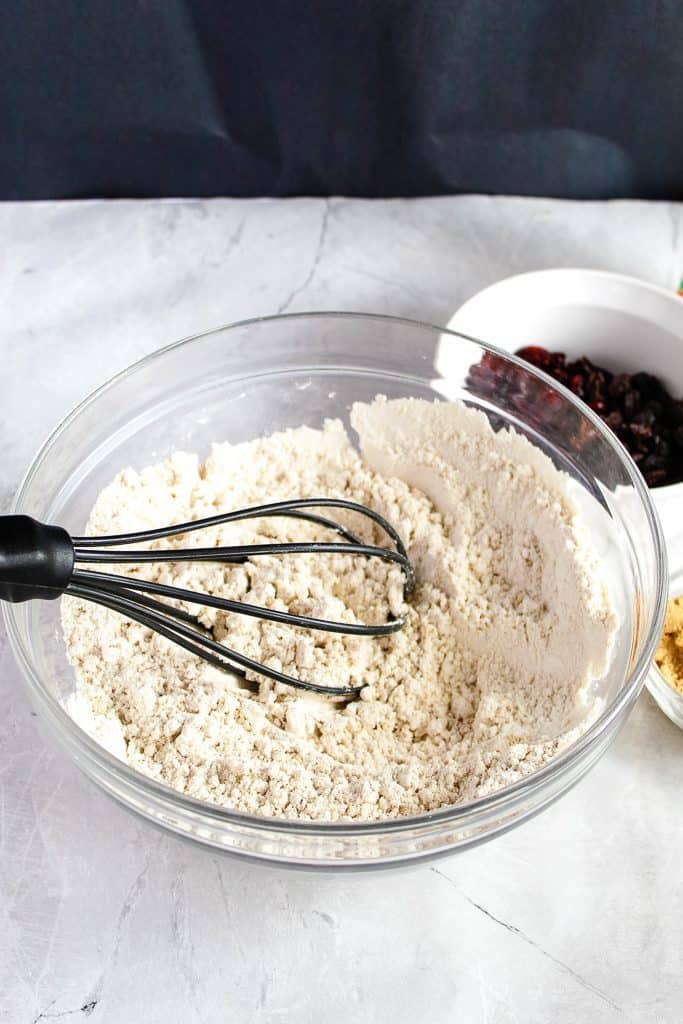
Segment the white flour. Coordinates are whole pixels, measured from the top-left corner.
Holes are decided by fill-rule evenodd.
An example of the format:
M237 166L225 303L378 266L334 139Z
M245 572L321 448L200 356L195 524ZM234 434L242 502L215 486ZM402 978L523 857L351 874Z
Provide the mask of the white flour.
M139 473L126 469L99 496L87 528L93 534L116 533L198 518L271 500L319 496L343 497L375 508L399 530L418 574L418 585L402 631L388 638L356 638L303 630L207 609L201 618L223 642L289 674L330 684L369 683L360 700L344 706L265 681L257 693L145 629L97 606L63 599L64 633L79 685L69 710L97 739L139 771L195 797L263 815L324 820L367 820L413 814L468 800L500 788L541 766L575 739L596 713L597 703L586 696L590 681L605 670L615 624L607 593L580 532L561 476L543 454L515 433L494 433L483 415L456 404L380 400L353 408L352 423L359 434L362 458L351 445L339 421L329 421L321 431L301 428L240 445L217 444L205 463L183 452ZM381 562L340 556L261 557L233 568L207 563L146 565L138 571L147 578L305 614L355 621L381 621L401 604L401 573ZM161 547L322 538L320 529L295 520L277 519L228 526L156 543ZM338 518L376 544L386 539L356 517L341 514Z

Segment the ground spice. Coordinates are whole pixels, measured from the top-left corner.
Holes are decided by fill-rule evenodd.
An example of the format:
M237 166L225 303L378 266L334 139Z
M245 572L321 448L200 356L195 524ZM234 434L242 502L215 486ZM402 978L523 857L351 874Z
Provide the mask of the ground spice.
M683 695L683 595L669 599L663 632L655 656L655 662L667 681L674 689Z

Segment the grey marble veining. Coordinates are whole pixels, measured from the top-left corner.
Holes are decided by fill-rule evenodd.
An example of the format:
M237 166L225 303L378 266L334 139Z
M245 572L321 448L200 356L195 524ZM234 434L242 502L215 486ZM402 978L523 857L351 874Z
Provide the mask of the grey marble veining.
M354 877L288 874L222 859L152 830L100 795L40 730L0 627L0 1020L18 1024L45 1022L299 1022L494 1022L499 1023L680 1022L683 901L681 886L683 737L644 693L613 748L578 788L538 818L485 847L414 870ZM672 288L683 272L683 211L673 204L591 203L463 197L404 201L295 200L6 204L0 207L0 508L5 508L36 447L61 415L105 378L164 343L235 319L281 311L335 309L387 312L444 324L465 298L503 275L549 266L589 266L626 272Z

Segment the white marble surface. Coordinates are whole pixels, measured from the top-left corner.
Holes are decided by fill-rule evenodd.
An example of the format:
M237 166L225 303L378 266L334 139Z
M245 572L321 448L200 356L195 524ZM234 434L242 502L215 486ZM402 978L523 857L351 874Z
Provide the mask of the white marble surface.
M0 629L0 1020L20 1024L59 1020L97 1024L124 1022L347 1022L496 1022L510 1024L640 1021L674 1024L683 1018L683 815L683 734L668 722L645 693L608 755L572 793L535 820L482 848L411 871L350 877L292 875L223 859L151 830L102 797L41 732ZM467 296L504 275L554 265L599 267L629 273L672 288L683 270L683 208L664 204L560 202L466 198L371 203L337 200L0 205L0 509L5 508L35 448L57 419L102 379L165 342L235 319L283 310L341 309L386 312L444 323Z

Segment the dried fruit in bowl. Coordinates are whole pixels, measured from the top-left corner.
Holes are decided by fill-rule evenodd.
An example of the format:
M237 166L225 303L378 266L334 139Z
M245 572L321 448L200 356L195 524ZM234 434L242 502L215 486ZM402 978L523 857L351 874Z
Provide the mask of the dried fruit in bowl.
M569 362L564 353L551 351L541 346L528 346L517 350L516 355L551 376L592 408L623 443L635 461L649 486L654 487L683 482L683 400L674 398L658 378L646 372L616 374L584 357ZM557 420L559 404L553 400L554 393L549 387L546 393L530 384L526 375L499 357L488 353L469 373L484 393L503 394L513 400L512 404L528 413L532 412L542 425L544 415L542 407L546 402L545 418L552 419L555 430L563 428ZM582 438L573 437L569 428L568 438L573 447L580 445Z

